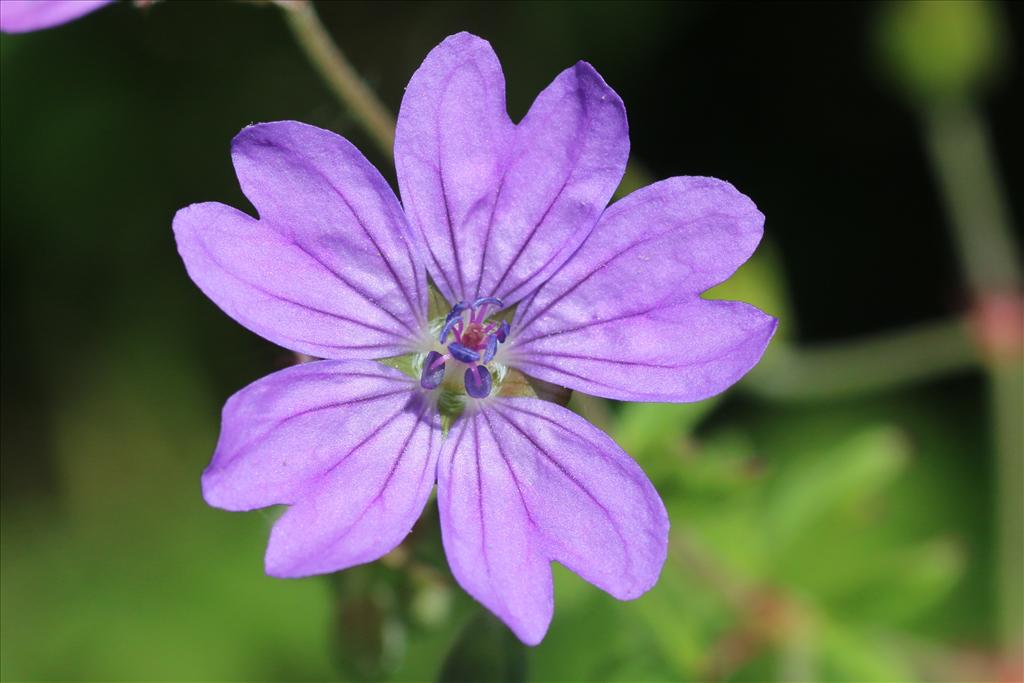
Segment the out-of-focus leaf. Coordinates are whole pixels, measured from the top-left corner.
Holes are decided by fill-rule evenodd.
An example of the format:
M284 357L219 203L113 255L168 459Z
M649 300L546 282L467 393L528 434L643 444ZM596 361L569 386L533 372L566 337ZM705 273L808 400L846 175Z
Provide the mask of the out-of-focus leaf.
M632 682L639 681L671 681L680 678L680 669L674 668L658 646L654 625L648 619L649 609L667 597L661 591L661 582L650 592L633 601L620 602L586 582L560 565L554 564L556 607L554 619L545 640L529 652L530 681L547 681L595 680ZM698 623L685 613L677 612L675 616L681 617L692 625ZM673 627L665 637L671 638L680 632Z
M486 610L480 610L465 626L445 659L439 678L442 683L520 683L526 680L527 667L525 646L520 643L508 628Z
M451 304L446 299L434 282L432 278L428 276L428 316L430 320L434 320L442 318L448 314L451 309Z
M788 464L772 482L766 504L766 525L772 541L781 552L801 531L831 508L849 506L877 494L880 489L891 482L907 463L907 449L905 440L898 431L884 427L865 431L813 457L801 457Z
M836 622L822 622L816 637L822 648L822 665L821 680L854 681L861 683L912 683L918 679L905 654L900 652L891 642L879 637L873 638L866 637Z
M828 604L834 611L866 624L903 624L932 608L947 596L963 575L964 561L962 549L956 544L947 540L938 540L903 548L896 548L873 555L870 562L863 563L861 571L846 585L838 587Z
M678 476L682 465L681 457L686 447L686 440L694 428L714 407L716 400L712 399L703 402L687 404L637 403L624 404L614 423L613 437L619 445L637 461L656 485L660 485Z
M686 491L689 496L700 495L715 496L722 503L721 496L735 494L742 488L751 489L763 473L762 463L755 457L755 444L747 433L738 429L723 429L693 444L685 453L680 475L685 484Z
M685 404L659 403L629 403L624 405L617 421L614 435L618 443L629 452L639 453L649 450L666 448L678 451L682 438L686 437L705 415L709 413L716 403L714 398L702 402Z

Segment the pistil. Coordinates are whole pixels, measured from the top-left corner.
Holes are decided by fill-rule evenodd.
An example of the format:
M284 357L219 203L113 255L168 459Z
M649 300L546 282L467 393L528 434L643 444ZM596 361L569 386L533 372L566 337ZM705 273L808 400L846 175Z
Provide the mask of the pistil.
M447 353L432 351L425 357L421 374L421 386L426 389L435 389L443 383L447 362L455 362L466 366L463 379L466 394L475 398L484 398L490 394L493 383L490 371L486 366L493 360L500 344L507 339L509 328L508 321L486 321L490 310L499 310L505 305L497 297L482 297L471 304L464 301L457 303L445 317L438 339L439 343L446 346Z

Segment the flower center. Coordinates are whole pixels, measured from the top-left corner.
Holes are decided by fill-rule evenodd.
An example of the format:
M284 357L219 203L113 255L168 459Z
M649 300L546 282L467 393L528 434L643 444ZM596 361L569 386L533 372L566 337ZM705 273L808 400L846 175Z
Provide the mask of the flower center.
M483 327L480 323L471 322L465 328L461 336L462 343L467 347L473 349L481 348L483 343L486 338L486 334Z
M506 340L509 330L508 321L488 321L489 312L503 309L503 303L495 297L483 297L470 304L464 301L456 304L444 319L438 339L440 344L446 346L447 352L430 351L423 361L420 384L424 389L435 389L443 382L448 364L453 363L460 368L464 366L463 381L466 393L475 398L484 398L490 394L493 383L491 373L487 366L495 356L498 346Z

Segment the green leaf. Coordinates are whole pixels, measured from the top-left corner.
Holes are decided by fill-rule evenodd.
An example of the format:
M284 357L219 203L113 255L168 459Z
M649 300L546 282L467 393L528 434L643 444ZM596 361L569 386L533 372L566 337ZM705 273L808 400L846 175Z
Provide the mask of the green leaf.
M838 444L833 448L815 455L795 458L774 479L768 495L765 524L773 542L779 550L831 509L854 504L876 494L902 471L907 461L907 443L901 433L891 428L882 427L863 431Z
M428 288L428 320L434 320L443 318L449 313L452 308L451 303L447 301L434 282L428 274L427 278Z
M702 418L706 416L717 403L717 399L713 398L699 403L629 403L624 405L617 421L614 435L616 440L627 452L637 453L668 447L676 451L679 440L690 434Z
M927 612L948 596L962 577L966 559L960 545L949 540L939 540L920 543L910 547L896 547L868 553L867 561L858 565L858 570L845 585L836 586L838 594L829 603L834 611L865 623L903 625Z
M414 379L419 379L418 368L417 370L418 358L422 358L422 354L404 354L404 355L389 357L376 360L381 364L398 370L404 374Z
M914 675L912 665L892 644L877 637L864 634L843 624L832 622L820 623L821 628L817 636L822 648L823 670L821 680L856 681L860 683L911 683L919 678Z
M636 403L624 404L614 424L612 435L616 442L640 464L651 479L657 484L668 482L678 477L687 440L694 428L711 410L718 403L715 398L700 403L680 404Z

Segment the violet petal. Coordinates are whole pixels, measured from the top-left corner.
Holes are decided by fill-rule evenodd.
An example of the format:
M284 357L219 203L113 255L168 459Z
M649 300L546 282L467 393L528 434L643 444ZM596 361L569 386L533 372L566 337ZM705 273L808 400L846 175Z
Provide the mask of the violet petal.
M195 204L178 212L173 223L178 247L190 276L211 299L234 319L263 337L292 350L326 358L376 358L408 352L408 341L420 332L427 312L426 274L409 245L404 214L389 186L371 164L346 140L328 131L295 122L279 122L246 127L233 141L233 159L243 191L260 213L259 221L226 205L215 203Z
M499 62L488 42L464 32L447 38L429 54L407 87L398 118L395 149L396 167L403 201L413 226L420 231L427 249L427 268L448 300L495 296L512 306L556 270L592 228L622 176L628 153L628 134L623 103L589 64L582 62L564 71L539 95L521 124L514 126L506 113L504 79Z
M275 525L267 552L267 573L287 577L329 572L375 559L394 548L411 529L432 489L440 440L436 416L419 399L411 380L399 372L370 361L319 361L292 367L259 380L231 397L224 408L222 430L214 457L202 477L204 499L211 505L231 510L245 510L283 503L293 505Z
M703 300L700 293L725 279L752 254L762 234L763 216L749 199L721 180L688 177L666 180L637 191L609 208L594 231L573 258L517 311L514 323L514 365L531 376L592 394L622 400L665 401L697 401L728 388L758 362L776 327L777 320L744 303Z
M0 4L0 31L7 33L23 33L49 28L69 22L113 2L113 0L3 0Z
M332 572L375 560L397 547L411 531L433 490L441 430L435 412L410 392L404 411L387 416L372 414L363 418L375 426L373 433L355 446L276 522L271 533L265 559L266 572L271 576L291 578ZM322 440L322 447L333 447Z
M638 466L610 438L578 416L554 404L530 398L498 399L485 409L465 416L457 423L442 448L438 469L438 497L444 545L453 574L463 588L497 615L528 645L541 641L551 619L553 600L549 563L555 560L619 599L635 599L654 585L666 558L669 522L659 496Z
M411 397L415 394L415 381L398 371L375 362L374 361L317 361L294 366L271 374L245 387L229 398L223 409L221 431L214 455L202 478L204 499L212 506L236 511L249 510L276 504L290 504L299 500L313 482L338 463L356 445L368 437L378 425L393 419L405 423Z

